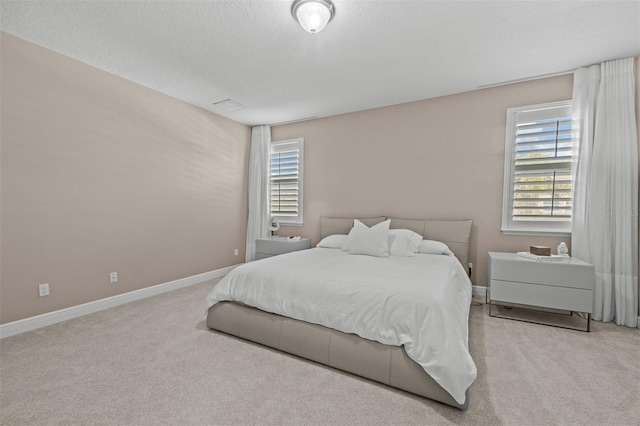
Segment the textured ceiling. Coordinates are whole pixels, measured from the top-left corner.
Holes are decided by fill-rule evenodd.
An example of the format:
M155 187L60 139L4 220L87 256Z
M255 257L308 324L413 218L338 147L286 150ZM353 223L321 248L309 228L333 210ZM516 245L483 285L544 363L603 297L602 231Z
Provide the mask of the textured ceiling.
M334 0L336 15L323 32L314 35L304 32L290 15L291 1L243 0L221 1L0 1L1 30L245 124L274 124L311 117L322 117L473 90L480 86L565 71L610 59L640 55L640 1L378 1ZM247 108L234 111L218 110L213 104L230 98Z

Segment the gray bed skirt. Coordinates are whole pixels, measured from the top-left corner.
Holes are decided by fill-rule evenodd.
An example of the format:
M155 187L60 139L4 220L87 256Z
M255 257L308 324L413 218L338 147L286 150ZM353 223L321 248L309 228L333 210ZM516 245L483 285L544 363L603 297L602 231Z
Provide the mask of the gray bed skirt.
M356 335L343 333L332 329L266 312L242 304L230 302L220 302L209 309L207 317L207 327L273 348L415 394L464 410L468 408L469 390L464 404L460 405L416 363L409 358L402 347L391 346L364 339Z

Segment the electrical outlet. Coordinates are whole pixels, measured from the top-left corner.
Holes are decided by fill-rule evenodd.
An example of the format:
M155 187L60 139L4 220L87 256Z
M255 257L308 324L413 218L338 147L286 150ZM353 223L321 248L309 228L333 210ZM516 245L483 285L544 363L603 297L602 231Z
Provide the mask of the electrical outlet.
M234 256L238 256L238 249L236 249L238 248L234 249Z
M116 283L118 280L117 272L111 272L110 275L110 283Z
M50 294L49 288L49 284L47 283L43 284L41 284L37 287L39 287L39 295L40 297L47 296Z

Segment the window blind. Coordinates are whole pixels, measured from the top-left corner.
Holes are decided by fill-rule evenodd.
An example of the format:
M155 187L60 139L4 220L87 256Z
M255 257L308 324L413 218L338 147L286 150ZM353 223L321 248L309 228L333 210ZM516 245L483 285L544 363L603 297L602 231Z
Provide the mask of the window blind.
M297 139L295 140L276 142L272 143L270 161L270 205L271 215L280 218L282 222L297 223L302 223L302 169L303 147L303 139Z
M514 221L571 221L572 163L572 121L565 108L560 111L566 113L557 117L533 120L527 119L527 112L520 113L517 121L515 147L515 169L513 185L512 212Z

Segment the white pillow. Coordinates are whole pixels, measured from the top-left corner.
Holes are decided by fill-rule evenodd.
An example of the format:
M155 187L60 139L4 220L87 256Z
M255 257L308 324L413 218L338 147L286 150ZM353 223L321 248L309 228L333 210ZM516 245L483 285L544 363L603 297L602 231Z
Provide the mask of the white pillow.
M351 254L360 254L381 257L389 257L389 246L388 239L390 220L384 221L369 228L358 220L355 220L354 225L342 249L343 251L347 251Z
M354 240L356 232L356 223L360 225L357 226L365 225L356 219L355 219L352 227L348 235L346 240L343 245L342 250L342 251L347 252L349 252Z
M317 245L317 247L328 248L342 249L343 246L348 237L347 235L341 234L335 234L326 237L320 241Z
M418 250L422 240L422 236L410 230L404 229L391 229L389 232L389 254L392 256L400 256L407 257L414 256Z
M423 240L420 244L418 252L421 253L432 254L436 254L453 255L453 252L449 249L447 245L439 241L431 240Z

